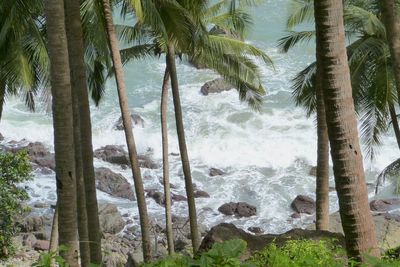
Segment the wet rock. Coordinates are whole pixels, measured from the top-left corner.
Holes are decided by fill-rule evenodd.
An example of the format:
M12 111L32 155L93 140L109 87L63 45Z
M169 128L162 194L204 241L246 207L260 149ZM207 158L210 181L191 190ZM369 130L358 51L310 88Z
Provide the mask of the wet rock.
M31 161L42 167L49 169L53 171L55 171L56 166L55 159L55 154L53 153L51 153L47 155L42 157L36 157ZM49 171L45 170L43 170L47 172Z
M168 155L175 156L181 156L179 155L181 154L172 152Z
M131 114L131 116L132 128L139 127L144 128L144 121L142 117L136 114ZM113 129L118 130L124 130L123 122L122 119L122 115L114 125Z
M45 203L37 202L38 203L34 203L33 206L34 208L45 209L43 208L48 208L49 206L49 205Z
M301 217L301 215L297 212L293 213L291 216L291 218L296 219L302 218Z
M264 230L262 228L258 227L249 227L247 230L251 232L256 234L260 234L264 233Z
M234 215L240 217L249 217L253 216L257 214L256 209L256 207L244 202L240 202L236 203L234 202L230 202L225 204L224 204L218 208L218 211L224 214L225 215Z
M394 220L398 222L400 222L400 214L386 213L384 215L385 219L390 220Z
M152 158L148 155L138 155L139 166L142 168L155 169L161 168L160 167L160 165L158 163L154 162Z
M225 91L227 91L233 89L233 86L228 83L222 78L217 78L217 79L207 82L201 87L201 93L206 96L207 95L210 93L219 93Z
M194 191L194 197L197 198L210 198L210 195L206 192L201 190L198 190Z
M317 176L317 166L314 166L310 168L309 175L313 176Z
M329 192L333 192L337 190L336 189L334 186L330 186L329 188Z
M45 219L43 216L39 216L31 215L32 214L29 215L23 219L21 227L21 232L27 233L31 232L35 232L43 230Z
M114 172L107 168L96 168L95 170L96 184L96 188L104 192L116 197L125 198L131 200L136 200L135 195L131 185L121 174L114 173Z
M46 240L37 240L33 247L35 250L40 251L48 251L50 246L50 242Z
M225 174L225 172L219 169L215 168L210 168L209 173L209 175L213 177L216 176L220 176Z
M3 141L4 140L4 136L0 133L0 141Z
M174 240L174 247L177 252L180 252L186 250L184 249L190 245L189 239L177 238L179 239Z
M292 209L297 212L300 213L313 214L315 211L316 205L315 201L311 198L307 196L302 195L298 195L293 201L291 204Z
M165 197L163 193L155 190L156 189L149 189L151 190L147 190L147 197L153 198L156 202L158 204L164 206L165 204Z
M379 200L374 200L370 202L370 209L373 211L383 212L388 211L393 208L393 205L397 205L400 204L400 199L383 199Z
M27 247L33 247L37 241L37 237L36 239L35 235L28 233L30 234L26 234L22 235L22 240L23 238L22 244Z
M171 192L171 197L173 201L177 201L178 202L183 201L187 201L187 198L185 196L172 193Z
M125 223L120 213L117 208L118 207L113 204L100 204L99 207L99 216L100 226L103 233L116 234L123 230Z
M329 231L322 231L298 229L293 229L285 233L277 235L275 234L268 234L256 235L250 234L232 224L225 223L221 223L210 230L203 239L199 251L204 251L210 249L214 243L226 241L226 240L239 239L246 240L248 252L244 255L250 256L251 253L263 249L274 241L279 246L284 245L289 240L298 240L307 239L311 240L334 239L336 243L343 246L345 245L344 238L342 234L327 232Z

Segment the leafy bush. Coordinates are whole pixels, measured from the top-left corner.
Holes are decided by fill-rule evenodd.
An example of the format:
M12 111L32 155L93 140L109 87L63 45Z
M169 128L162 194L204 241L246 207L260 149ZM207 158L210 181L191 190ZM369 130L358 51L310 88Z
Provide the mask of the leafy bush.
M24 151L16 154L6 153L0 153L0 259L10 256L14 251L11 240L12 237L17 234L18 228L14 222L16 215L21 214L26 210L21 206L21 202L28 199L28 195L24 188L17 186L21 183L31 179L31 166L27 155Z

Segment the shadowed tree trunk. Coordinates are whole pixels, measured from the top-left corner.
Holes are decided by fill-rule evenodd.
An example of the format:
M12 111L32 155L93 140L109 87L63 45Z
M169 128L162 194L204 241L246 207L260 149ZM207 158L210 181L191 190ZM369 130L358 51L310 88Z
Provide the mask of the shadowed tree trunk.
M179 93L179 88L176 68L175 57L175 53L173 45L169 44L168 46L167 61L167 67L169 70L170 74L173 97L176 124L178 139L183 171L184 175L187 198L188 203L191 237L193 249L194 254L196 254L200 243L200 239L197 222L197 217L194 194L193 185L188 154L186 144L183 122L183 118Z
M59 240L58 231L58 206L57 204L54 210L52 225L50 239L49 252L56 252L58 247L58 238Z
M79 102L79 97L78 92L81 90L87 90L86 83L86 72L83 59L84 57L82 28L80 14L80 4L79 0L70 0L65 2L66 16L66 25L71 78L73 113L74 135L75 163L77 190L77 207L78 229L81 266L85 267L90 265L90 253L88 231L88 221L86 207L86 196L83 172L82 145L81 138L81 126Z
M53 108L54 142L56 169L56 173L59 221L58 220L59 244L68 247L68 249L60 253L71 267L78 266L77 218L76 213L76 190L75 165L73 132L72 103L70 73L67 42L65 26L64 1L60 0L47 0L46 5L47 29L50 63L50 73L52 94Z
M316 230L329 230L329 141L326 121L326 117L324 99L323 73L321 63L321 59L320 55L321 51L320 47L319 40L316 40L316 44L317 72L315 84L317 93L317 133L318 137L317 152L317 164L316 187Z
M363 254L367 253L377 256L379 253L372 216L369 208L367 187L366 186L361 151L359 143L356 117L352 95L352 91L345 42L345 37L343 21L343 5L342 0L322 0L314 2L316 29L316 36L320 43L322 68L323 72L324 97L328 130L337 192L339 200L340 214L345 236L347 253L349 257L361 261L363 260Z
M118 42L114 26L112 15L112 10L110 6L109 0L102 0L104 11L110 47L115 73L120 106L124 129L133 176L139 212L140 221L142 238L143 255L145 263L151 261L151 250L149 230L149 218L148 218L146 202L144 192L144 188L139 165L134 137L132 129L131 114L130 115L128 100L124 78L124 74Z
M393 104L389 104L389 108L391 119L392 124L396 139L399 148L400 150L400 130L397 116L395 108Z
M174 253L174 243L172 227L171 201L170 185L169 174L169 164L168 137L168 127L167 123L168 101L169 78L170 76L168 67L166 67L164 76L163 81L162 89L161 106L160 108L161 112L161 124L162 136L163 170L163 180L165 200L166 231L167 240L168 246L168 252L170 255Z

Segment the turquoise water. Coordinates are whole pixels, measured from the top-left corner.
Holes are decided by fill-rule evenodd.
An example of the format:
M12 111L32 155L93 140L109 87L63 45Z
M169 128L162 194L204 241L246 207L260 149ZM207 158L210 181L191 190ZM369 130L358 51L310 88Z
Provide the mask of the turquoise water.
M314 46L311 44L300 47L287 54L280 54L276 48L277 40L283 35L288 0L270 0L252 10L255 25L247 40L263 49L275 61L275 70L260 64L263 82L268 91L263 107L259 113L254 112L244 103L239 103L237 92L231 91L204 97L199 92L201 87L205 82L219 76L208 70L198 70L183 62L178 62L178 70L188 147L194 181L200 189L205 190L211 195L211 199L198 199L197 203L200 221L208 226L223 221L231 221L245 228L252 226L259 226L270 232L280 232L313 220L313 216L303 216L299 221L288 220L291 214L290 203L298 194L306 194L314 197L315 177L308 175L309 169L316 163L316 136L314 118L306 118L303 110L294 106L291 99L290 80L295 74L314 60ZM125 72L131 110L144 117L146 127L134 130L139 152L143 153L150 148L153 152L156 160L161 162L161 138L159 112L162 76L165 67L164 58L134 62L126 65ZM51 116L44 111L33 114L28 112L18 99L8 99L0 129L7 139L19 140L23 138L33 141L42 141L52 149L52 140ZM122 132L114 131L111 126L120 118L115 83L109 80L105 98L98 109L92 105L93 135L95 149L110 144L124 145L124 136ZM374 163L365 162L369 181L374 182L376 172L398 157L394 138L390 135L386 139ZM230 201L245 201L257 206L258 215L249 219L240 219L224 217L216 211L219 206ZM30 186L34 201L54 201L54 175L36 176ZM136 202L113 198L99 191L99 200L117 203L123 213L128 212L134 219L137 215ZM174 193L184 194L184 186L179 157L171 157L171 175L172 183L178 186ZM157 170L142 169L146 188L162 189L159 179L162 175L161 169ZM178 152L173 113L172 102L170 98L169 116L170 152ZM157 220L162 220L163 208L148 198L150 214ZM108 167L122 174L131 182L130 172L97 160L94 165ZM228 175L213 178L208 176L209 167L222 168ZM186 203L178 202L173 205L173 212L182 215L187 213ZM331 195L331 210L337 209L336 197L334 191Z

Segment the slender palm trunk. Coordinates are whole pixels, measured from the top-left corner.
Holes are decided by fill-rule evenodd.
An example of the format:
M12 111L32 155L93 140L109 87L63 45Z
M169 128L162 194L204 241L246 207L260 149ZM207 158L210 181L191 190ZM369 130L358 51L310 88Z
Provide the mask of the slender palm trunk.
M51 86L52 88L54 139L58 204L59 220L59 245L65 245L68 249L61 254L69 265L73 267L78 265L77 219L76 212L76 190L75 167L72 108L72 101L69 63L67 41L65 26L64 4L64 0L47 0L46 5L47 30L49 49Z
M395 108L393 104L389 104L389 110L391 118L392 124L396 139L397 143L397 144L400 150L400 131L399 124Z
M118 42L114 26L112 15L112 11L110 5L109 0L102 0L104 10L110 48L115 71L120 107L121 111L125 134L134 182L139 212L142 237L143 256L145 262L149 262L151 259L151 250L149 230L149 220L147 212L146 200L144 193L144 188L139 165L134 137L132 129L132 125L128 102L128 100L124 78L124 74Z
M188 204L190 225L192 245L194 254L196 254L200 244L200 236L198 231L197 218L193 186L193 184L191 175L190 164L186 144L181 105L179 93L179 88L176 67L174 46L168 44L167 62L167 66L170 73L174 105L176 125L180 152L184 176Z
M168 246L168 252L170 255L174 253L174 243L172 227L171 201L170 185L169 176L169 164L168 137L167 115L168 107L168 99L169 79L170 75L169 72L168 67L166 67L163 82L162 88L161 107L160 106L161 113L161 124L162 136L163 170L163 180L165 200L166 231L167 240Z
M327 122L336 187L339 200L340 213L345 236L347 253L349 257L362 261L364 253L369 253L373 255L379 255L372 216L370 212L361 151L359 143L356 118L353 101L351 84L345 44L345 38L343 20L343 0L321 0L314 2L316 33L317 38L320 42L322 67L323 73L324 96Z
M84 180L83 175L82 145L81 138L81 127L78 90L87 90L86 85L86 74L83 59L83 42L82 29L80 15L80 5L79 0L71 0L65 2L66 14L66 27L68 40L69 56L71 79L72 95L73 113L74 135L75 163L77 190L77 205L78 227L79 242L81 265L82 267L89 266L90 262L90 253L88 231L88 221L86 209L86 197Z
M50 239L49 252L56 252L58 247L58 241L59 237L58 232L58 205L56 205L53 216L52 226L51 231Z
M5 100L5 91L6 89L5 84L1 83L0 84L0 122L2 118L2 116L3 108Z
M326 120L326 116L324 100L323 74L320 55L321 51L319 43L317 39L317 49L316 53L317 61L317 68L316 83L315 83L317 94L317 133L318 137L317 160L316 192L316 230L329 230L329 141Z

